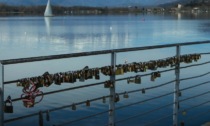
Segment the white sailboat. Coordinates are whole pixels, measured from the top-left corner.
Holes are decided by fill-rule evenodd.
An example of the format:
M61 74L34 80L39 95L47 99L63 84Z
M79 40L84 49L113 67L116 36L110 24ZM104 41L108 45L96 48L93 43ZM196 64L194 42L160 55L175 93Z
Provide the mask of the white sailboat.
M50 2L50 0L48 0L48 1L44 14L45 17L49 17L53 16L52 10Z

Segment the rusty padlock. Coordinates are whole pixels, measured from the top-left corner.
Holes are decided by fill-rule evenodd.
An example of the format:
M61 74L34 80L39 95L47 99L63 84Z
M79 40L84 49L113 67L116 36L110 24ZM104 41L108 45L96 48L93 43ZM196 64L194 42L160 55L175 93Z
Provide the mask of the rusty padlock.
M86 106L89 107L90 105L90 101L88 99L86 102Z

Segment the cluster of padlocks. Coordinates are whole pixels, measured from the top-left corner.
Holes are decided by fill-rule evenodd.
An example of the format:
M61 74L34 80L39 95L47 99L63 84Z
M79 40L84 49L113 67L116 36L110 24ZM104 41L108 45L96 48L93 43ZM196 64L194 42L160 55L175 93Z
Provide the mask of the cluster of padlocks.
M91 68L91 69L87 66L81 70L66 72L62 72L54 74L50 74L46 72L41 76L29 78L20 79L17 83L17 86L21 86L25 88L23 88L23 93L21 96L21 98L25 107L33 107L35 103L37 103L41 101L43 97L37 102L35 102L35 98L34 96L43 94L43 92L39 91L38 88L43 86L48 87L52 84L61 85L61 83L75 83L78 79L80 82L84 82L86 80L95 78L97 80L101 79L100 78L100 73L101 73L107 76L118 75L123 75L124 73L131 72L145 72L148 70L157 70L157 68L164 68L170 66L172 67L179 63L192 63L193 61L197 61L201 58L201 54L190 54L186 55L181 55L179 58L175 56L164 59L148 61L148 62L137 62L121 64L115 66L115 72L113 66L106 66L99 68ZM7 113L13 113L12 101L10 96L9 95L7 99L5 102L4 112ZM131 83L141 84L141 75L137 75L133 78L128 78L127 81L128 84ZM158 71L156 71L151 73L151 81L155 81L156 78L161 77L161 73ZM114 87L115 83L114 81L108 80L109 81L105 81L104 86L106 88L110 88ZM119 95L115 93L115 102L119 102ZM128 98L129 97L127 92L125 92L123 96L124 98ZM76 110L76 105L72 103L72 110ZM86 102L86 106L90 106L90 102L88 99ZM103 103L107 102L105 97L102 97ZM144 94L146 89L142 89L142 93ZM181 92L178 94L181 95ZM28 95L31 94L33 95Z
M131 72L145 72L148 70L157 70L157 68L164 68L169 66L173 67L174 66L178 63L192 63L193 61L197 61L201 58L201 54L189 54L187 55L183 55L178 58L176 56L167 58L166 59L154 60L146 62L138 62L128 63L116 65L116 69L117 70L113 71L113 66L106 66L99 68L89 68L87 65L84 69L75 71L63 72L58 73L54 74L50 74L46 72L41 76L29 78L25 78L20 80L17 82L17 86L27 87L31 84L28 82L32 81L37 87L41 87L45 86L47 87L54 83L54 84L61 85L61 83L75 83L78 79L80 82L84 82L86 80L95 78L97 80L101 79L100 78L100 73L111 76L114 75L123 75L124 73ZM151 74L151 79L153 82L156 78L160 76L160 73L156 72L155 72ZM135 80L139 82L139 77L137 76ZM130 82L132 81L131 79Z

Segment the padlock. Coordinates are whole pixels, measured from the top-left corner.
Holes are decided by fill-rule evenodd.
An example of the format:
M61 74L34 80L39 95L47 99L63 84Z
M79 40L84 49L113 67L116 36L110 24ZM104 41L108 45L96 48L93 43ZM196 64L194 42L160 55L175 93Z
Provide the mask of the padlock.
M132 72L131 68L131 64L128 64L127 66L127 70L128 72Z
M84 82L85 80L85 75L84 71L82 71L80 72L80 76L79 80L80 82Z
M128 71L127 67L128 65L127 64L123 64L122 67L124 73L127 73Z
M76 72L73 72L73 83L74 83L78 80L76 80L78 75L77 74Z
M106 81L104 84L104 88L110 88L110 84L109 81Z
M182 111L182 115L185 116L186 115L186 111Z
M69 74L69 83L74 83L73 77L74 79L73 74L71 71Z
M178 94L179 97L183 96L182 95L181 91L179 91Z
M145 92L145 89L140 90L142 91L142 94L145 94L146 90Z
M135 67L134 63L131 63L130 66L131 72L135 71Z
M154 73L155 75L155 77L161 77L161 73L158 71Z
M46 120L49 121L50 121L50 112L51 111L47 110L46 115Z
M76 106L73 102L72 106L72 110L76 110Z
M114 87L114 83L113 82L109 80L110 81L106 81L104 84L104 88L113 88Z
M88 78L89 79L93 79L93 70L91 69L89 69L87 74Z
M88 99L86 102L86 106L90 107L88 106L90 106L90 101Z
M105 103L106 103L106 97L104 95L102 98L102 102Z
M98 74L96 74L95 77L96 80L99 80L100 79L100 75Z
M22 87L24 85L19 81L15 84L19 87Z
M154 73L152 73L151 76L151 81L155 81L155 77L156 78Z
M123 96L125 98L129 98L129 96L127 92L125 92Z
M43 115L42 111L39 111L39 126L44 126Z
M137 84L141 84L141 77L142 76L139 75L135 76L135 78L134 82Z
M185 123L182 121L180 124L180 126L185 126Z
M180 105L178 101L178 109L180 109Z
M124 73L124 69L123 71L122 65L119 65L116 70L115 73L115 75L123 75Z
M94 71L94 75L96 80L99 80L100 78L100 73L99 68L95 68Z
M61 83L64 83L65 81L65 73L61 72L60 75L60 79Z
M105 69L105 75L110 75L111 73L110 66L106 66Z
M27 88L31 85L30 84L28 79L23 79L19 82L23 85L22 86Z
M68 83L70 79L70 78L67 72L66 72L64 76L64 82Z
M118 94L116 92L115 96L115 100L114 98L115 102L119 102L120 100L120 98Z
M51 79L47 76L49 75L45 76L44 77L44 86L49 87L51 84L49 79Z
M105 75L105 67L101 67L100 69L101 73ZM95 73L96 73L96 72L95 71Z
M55 84L57 85L61 85L61 79L59 74L57 72L54 76Z
M6 101L4 103L4 112L7 113L13 113L13 107L12 103L11 96L8 96Z
M127 80L127 84L134 83L135 81L136 80L130 78L128 79Z

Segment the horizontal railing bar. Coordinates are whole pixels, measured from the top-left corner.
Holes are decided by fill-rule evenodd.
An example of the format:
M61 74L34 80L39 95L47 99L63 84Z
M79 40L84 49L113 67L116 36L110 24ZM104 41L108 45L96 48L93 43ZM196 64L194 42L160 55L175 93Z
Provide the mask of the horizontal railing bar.
M70 121L65 122L61 124L55 124L52 126L61 126L66 125L71 123L80 121L86 119L97 116L98 115L99 115L110 112L111 111L113 110L108 110L98 113L87 116L77 119Z
M57 108L49 109L51 110L42 111L42 113L47 113L48 111L51 112L66 108L71 107L72 107L73 104L75 105L79 105L87 103L85 102L87 101L84 101L76 103L70 104L72 105L65 105ZM18 117L11 119L5 120L4 123L6 123L18 120L25 118L26 118L38 115L40 113L31 113L33 114L29 114L24 116ZM106 98L113 97L109 95L101 97L100 97L89 100L91 102L103 99L105 97Z
M198 54L205 55L209 55L210 53L210 52L206 53L200 53Z
M172 94L175 92L172 92L165 94L155 97L144 100L133 103L126 105L118 107L115 109L117 110L127 107L138 104L150 101L156 99L161 98Z
M210 72L209 72L196 76L185 78L180 79L180 81L182 81L192 79L199 78L207 75L210 74Z
M146 115L159 110L165 108L174 104L174 102L167 104L163 106L157 108L146 112L136 114L136 115L128 117L128 118L116 121L115 123L123 122L124 121L134 118Z
M210 93L210 91L208 91L203 93L190 97L180 100L179 101L179 102L183 102L189 100L193 98L199 97L203 95L205 95L209 93Z
M181 112L185 111L185 112L195 108L206 104L210 102L210 101L206 101L201 103L186 109L180 110Z
M130 78L135 78L136 76L137 75L142 76L140 77L149 76L152 74L150 73L146 73L148 74L141 74L143 75L137 74L134 76L131 76L123 78L116 79L115 81L121 81L126 80ZM159 71L161 73L167 72L175 70L174 68L172 69L171 69Z
M187 90L192 88L200 86L206 84L210 84L210 81L208 81L195 85L181 89L179 90L182 91Z
M210 63L210 61L207 61L207 62L196 64L186 66L180 67L180 69L192 67L197 66L205 65Z
M95 86L104 84L104 82L101 82L97 83L85 85L75 87L67 88L59 90L51 91L52 92L47 92L42 94L38 94L37 96L46 95L57 93L65 91L73 90L81 88ZM13 103L15 101L21 100L21 98L15 98L17 99L12 99Z
M203 116L204 115L208 113L210 113L210 109L208 110L207 110L204 112L198 114L194 116L189 117L185 120L187 121L191 121L195 119L199 119L197 117Z
M161 118L155 120L149 123L144 125L145 126L149 126L160 121L161 120L171 117L172 117L173 114L169 114Z
M179 46L195 45L200 44L210 44L210 41L199 41L197 42L188 42L182 43L168 44L162 45L148 46L142 47L126 48L122 49L104 50L100 51L84 52L79 53L65 54L58 55L44 56L35 57L25 58L13 59L5 60L1 60L0 63L4 65L14 64L30 62L35 62L40 61L51 60L60 59L76 57L88 56L95 55L108 54L114 52L121 52L136 51L153 49L164 48Z
M34 114L30 114L19 117L14 118L6 120L4 120L4 123L7 123L11 122L22 119L32 117L40 114L38 113L32 113Z

